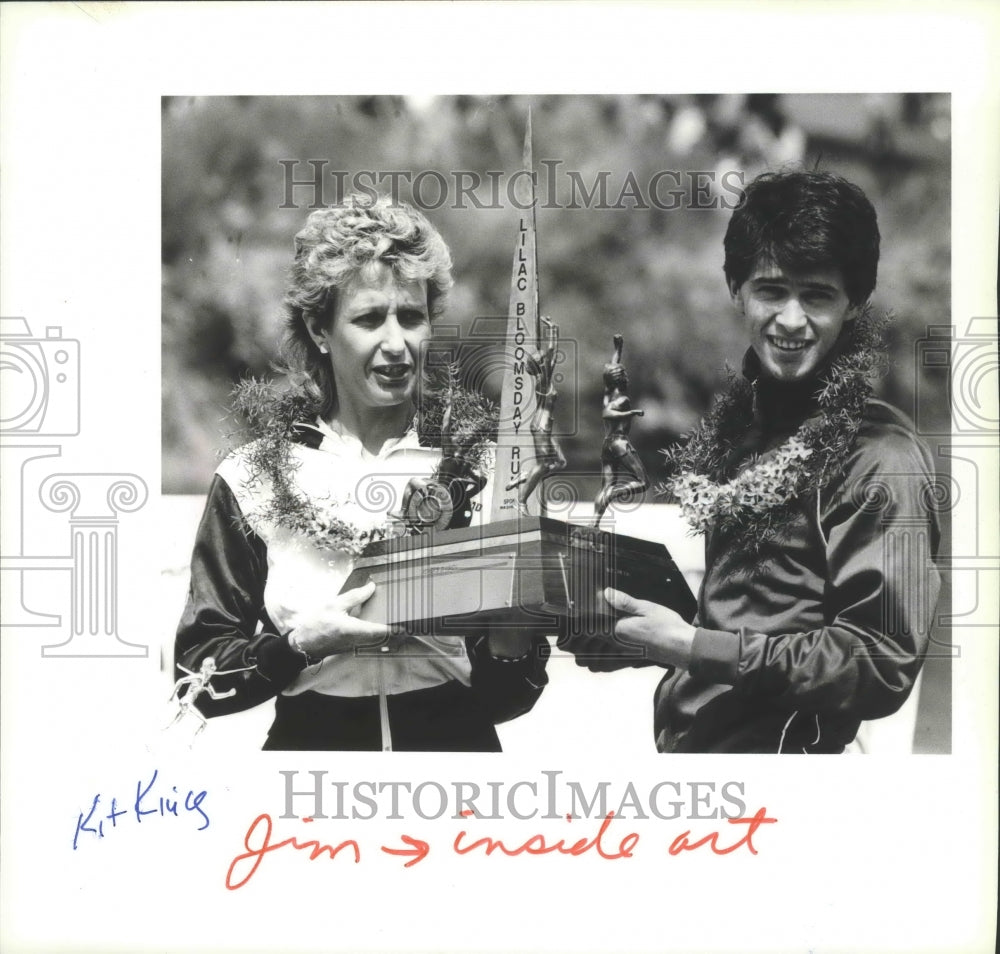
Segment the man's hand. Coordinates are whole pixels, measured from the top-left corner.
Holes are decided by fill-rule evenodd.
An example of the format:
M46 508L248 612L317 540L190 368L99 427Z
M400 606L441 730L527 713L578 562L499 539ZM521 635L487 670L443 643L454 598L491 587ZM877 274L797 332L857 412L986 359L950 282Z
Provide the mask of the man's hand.
M357 619L355 615L375 591L375 583L370 581L365 585L328 598L318 599L310 606L287 613L285 617L292 622L291 633L295 645L314 659L350 651L356 648L376 646L388 639L392 632L389 626Z
M638 600L623 592L608 587L604 592L605 601L621 614L615 626L615 634L623 641L644 646L651 661L663 665L670 665L685 669L690 667L693 641L696 629L671 610L653 602Z

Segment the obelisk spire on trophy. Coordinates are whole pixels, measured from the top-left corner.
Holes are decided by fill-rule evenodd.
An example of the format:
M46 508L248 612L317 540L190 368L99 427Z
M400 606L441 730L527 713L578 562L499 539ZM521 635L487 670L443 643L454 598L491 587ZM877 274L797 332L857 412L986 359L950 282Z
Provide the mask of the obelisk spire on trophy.
M503 352L504 368L500 400L499 431L497 440L495 489L490 522L517 517L521 512L517 488L505 489L521 476L535 455L529 422L535 405L534 381L527 367L528 358L542 345L539 309L535 207L535 176L533 167L531 114L529 109L524 142L522 169L515 174L514 193L520 216L513 258L506 339ZM544 515L544 505L540 486L533 494L540 515Z

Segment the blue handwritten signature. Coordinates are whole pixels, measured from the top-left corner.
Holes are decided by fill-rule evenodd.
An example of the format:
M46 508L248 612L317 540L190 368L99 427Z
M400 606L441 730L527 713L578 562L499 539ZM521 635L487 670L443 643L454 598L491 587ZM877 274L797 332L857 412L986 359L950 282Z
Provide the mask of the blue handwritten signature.
M153 790L158 777L158 770L154 770L148 782L140 780L136 783L135 796L130 807L119 807L118 798L113 796L101 806L102 794L95 794L88 813L79 812L73 839L73 849L77 850L82 835L91 834L99 840L105 837L105 823L109 823L109 831L133 820L140 825L149 816L176 817L200 816L202 823L197 830L202 831L208 828L210 823L209 817L203 805L208 793L203 790L196 793L190 788L182 798L176 786L171 786L171 794L159 794ZM110 809L103 814L109 803Z

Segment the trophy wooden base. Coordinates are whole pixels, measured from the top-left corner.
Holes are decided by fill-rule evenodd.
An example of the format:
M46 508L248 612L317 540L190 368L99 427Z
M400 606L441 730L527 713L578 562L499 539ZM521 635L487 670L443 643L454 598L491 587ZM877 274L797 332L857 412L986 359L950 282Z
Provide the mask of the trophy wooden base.
M526 627L567 639L610 638L616 614L601 595L606 586L670 607L689 622L695 614L696 600L664 545L543 517L524 517L456 530L436 531L370 544L359 558L343 589L358 587L372 579L376 584L375 594L363 605L360 618L401 627L417 635L472 635L504 626ZM628 655L642 655L638 647L617 647Z

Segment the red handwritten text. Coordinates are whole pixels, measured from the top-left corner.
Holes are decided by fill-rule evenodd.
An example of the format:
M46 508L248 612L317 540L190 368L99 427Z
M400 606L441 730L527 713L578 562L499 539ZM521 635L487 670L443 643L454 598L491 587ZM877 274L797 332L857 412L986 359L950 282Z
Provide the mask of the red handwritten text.
M467 833L463 830L455 837L454 848L456 853L463 855L481 847L485 849L485 855L491 855L496 849L509 856L522 854L535 855L549 854L554 852L576 856L581 855L593 849L602 859L613 860L631 857L639 838L637 833L630 833L620 840L617 852L609 852L605 849L602 839L610 826L615 813L609 811L595 837L579 839L571 845L566 845L563 838L549 845L542 834L534 835L516 847L510 848L500 840L487 837L481 838L467 845L462 842ZM474 813L468 810L461 813L467 817Z
M776 823L778 819L766 817L766 808L760 808L752 818L728 818L730 824L747 826L745 834L734 844L720 848L718 844L719 832L712 832L692 843L687 840L691 831L686 831L673 840L668 850L671 855L677 855L684 851L694 850L706 844L710 846L713 852L720 855L732 853L745 844L752 854L758 854L752 843L752 837L762 824Z
M429 853L430 847L429 843L420 839L416 839L408 835L404 834L400 836L402 841L411 847L397 849L381 846L381 850L388 854L400 856L414 856L403 865L408 868L422 860Z
M576 856L592 853L605 860L631 859L639 842L639 833L630 832L619 838L616 848L609 831L616 813L608 812L594 836L580 838L570 843L564 837L554 841L542 833L534 834L522 842L510 846L499 838L486 836L471 840L467 830L460 830L452 843L453 852L462 856L478 851L488 857L498 852L505 856L558 854ZM235 890L246 885L257 871L265 854L287 846L309 853L309 860L315 860L325 854L333 861L343 849L350 849L356 864L362 859L358 841L349 838L334 846L314 840L302 842L293 837L272 843L272 818L263 812L254 819L244 837L245 851L233 858L226 876L226 888ZM693 841L690 831L684 831L669 844L668 852L672 857L707 846L715 855L728 855L745 846L751 854L758 854L752 839L763 825L777 823L777 818L768 817L766 808L761 807L751 818L727 818L729 825L743 826L740 837L731 844L720 844L721 832L716 830ZM430 854L431 843L404 833L400 837L401 847L380 846L385 854L408 858L403 867L411 868ZM475 815L471 809L461 813L464 818ZM303 822L312 823L314 818L306 817ZM574 819L568 814L567 823Z
M315 860L325 852L333 860L342 849L350 846L353 850L355 863L360 862L360 849L358 843L352 839L345 840L335 847L315 840L300 843L293 837L271 844L272 821L269 814L263 813L252 822L245 836L244 843L246 852L235 857L230 865L226 877L226 887L231 890L243 887L256 872L265 854L289 845L296 850L310 850L309 860ZM251 861L250 867L243 878L234 882L235 871L241 863ZM313 822L312 818L302 818L302 822ZM252 843L258 837L260 843L255 847Z

